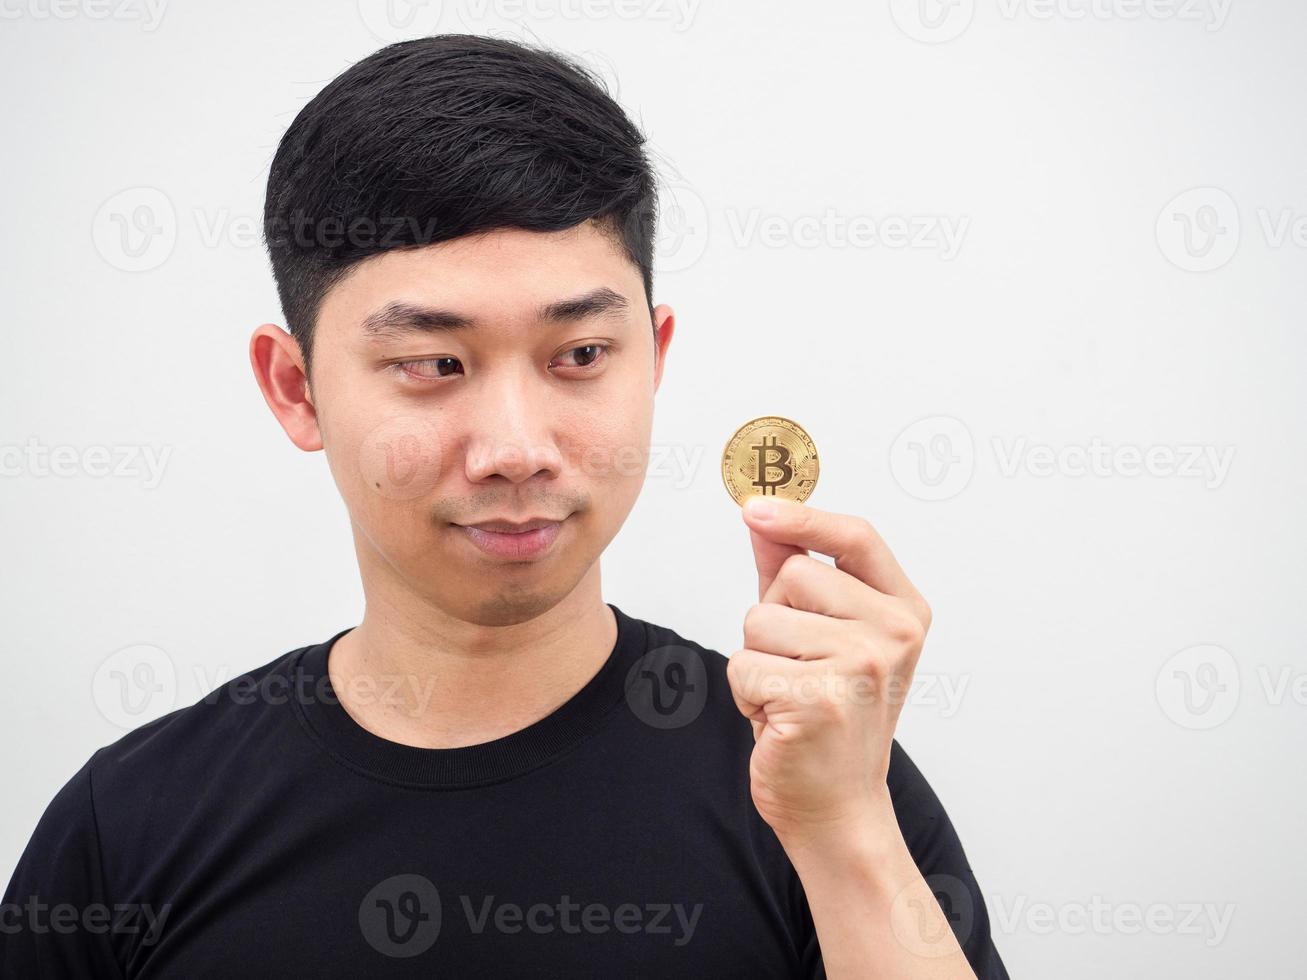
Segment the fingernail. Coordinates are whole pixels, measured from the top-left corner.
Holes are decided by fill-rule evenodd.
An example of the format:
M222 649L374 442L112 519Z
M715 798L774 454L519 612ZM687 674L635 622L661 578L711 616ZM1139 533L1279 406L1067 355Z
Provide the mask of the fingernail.
M747 501L745 505L750 517L760 520L768 520L775 516L776 510L774 503L760 499L755 498Z

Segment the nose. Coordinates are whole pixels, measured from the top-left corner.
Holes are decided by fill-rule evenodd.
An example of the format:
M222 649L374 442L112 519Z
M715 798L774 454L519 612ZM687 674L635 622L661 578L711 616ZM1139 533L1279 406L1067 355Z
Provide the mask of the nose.
M514 370L504 368L494 379L487 374L482 376L483 384L476 393L465 437L465 469L467 479L474 484L503 479L516 484L532 479L555 479L562 474L563 456L553 438L548 386L528 375L530 369Z

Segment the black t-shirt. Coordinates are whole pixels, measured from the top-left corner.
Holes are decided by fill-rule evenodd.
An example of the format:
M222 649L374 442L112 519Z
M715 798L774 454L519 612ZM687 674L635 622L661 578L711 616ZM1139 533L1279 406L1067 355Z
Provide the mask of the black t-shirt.
M47 807L20 861L0 908L0 973L7 978L276 978L747 977L751 980L824 976L815 931L798 875L751 801L748 771L753 731L732 700L721 655L610 605L620 627L616 646L599 672L555 712L515 734L466 748L424 749L390 742L358 726L336 699L325 670L332 639L284 655L96 751ZM887 780L904 837L981 980L1008 976L991 939L985 904L954 829L930 785L895 741Z

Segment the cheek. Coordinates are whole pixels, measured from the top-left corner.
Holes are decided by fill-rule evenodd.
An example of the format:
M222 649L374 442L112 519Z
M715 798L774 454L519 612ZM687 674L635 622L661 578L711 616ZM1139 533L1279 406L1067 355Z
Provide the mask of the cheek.
M447 448L430 412L416 410L410 405L395 402L384 385L364 370L324 358L318 364L322 410L318 416L328 463L343 498L350 504L373 507L388 501L412 501L431 494L448 465Z
M564 458L564 479L578 479L586 483L613 486L631 482L641 483L648 464L651 415L634 396L615 403L593 406L569 419L563 420L558 430L558 444Z
M412 415L397 415L354 435L354 447L351 453L363 492L389 500L413 500L432 494L450 462L439 427L428 417Z
M386 417L339 416L329 427L329 438L324 442L331 471L340 493L354 519L375 529L399 523L406 524L434 494L443 479L447 479L451 463L439 428L432 419L419 415L399 413Z

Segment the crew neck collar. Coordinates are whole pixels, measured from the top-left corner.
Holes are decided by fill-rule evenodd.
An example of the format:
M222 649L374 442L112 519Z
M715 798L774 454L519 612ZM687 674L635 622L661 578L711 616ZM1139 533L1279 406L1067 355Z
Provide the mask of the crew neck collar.
M309 733L329 754L351 769L386 782L421 788L459 789L503 781L532 770L571 749L593 733L607 713L624 697L626 675L647 649L646 625L608 602L619 628L614 648L596 674L569 699L544 718L516 732L488 742L453 748L424 748L395 742L370 732L353 719L339 702L326 669L330 650L339 639L355 627L345 628L324 642L302 649L289 664L295 696L291 699L299 719Z

